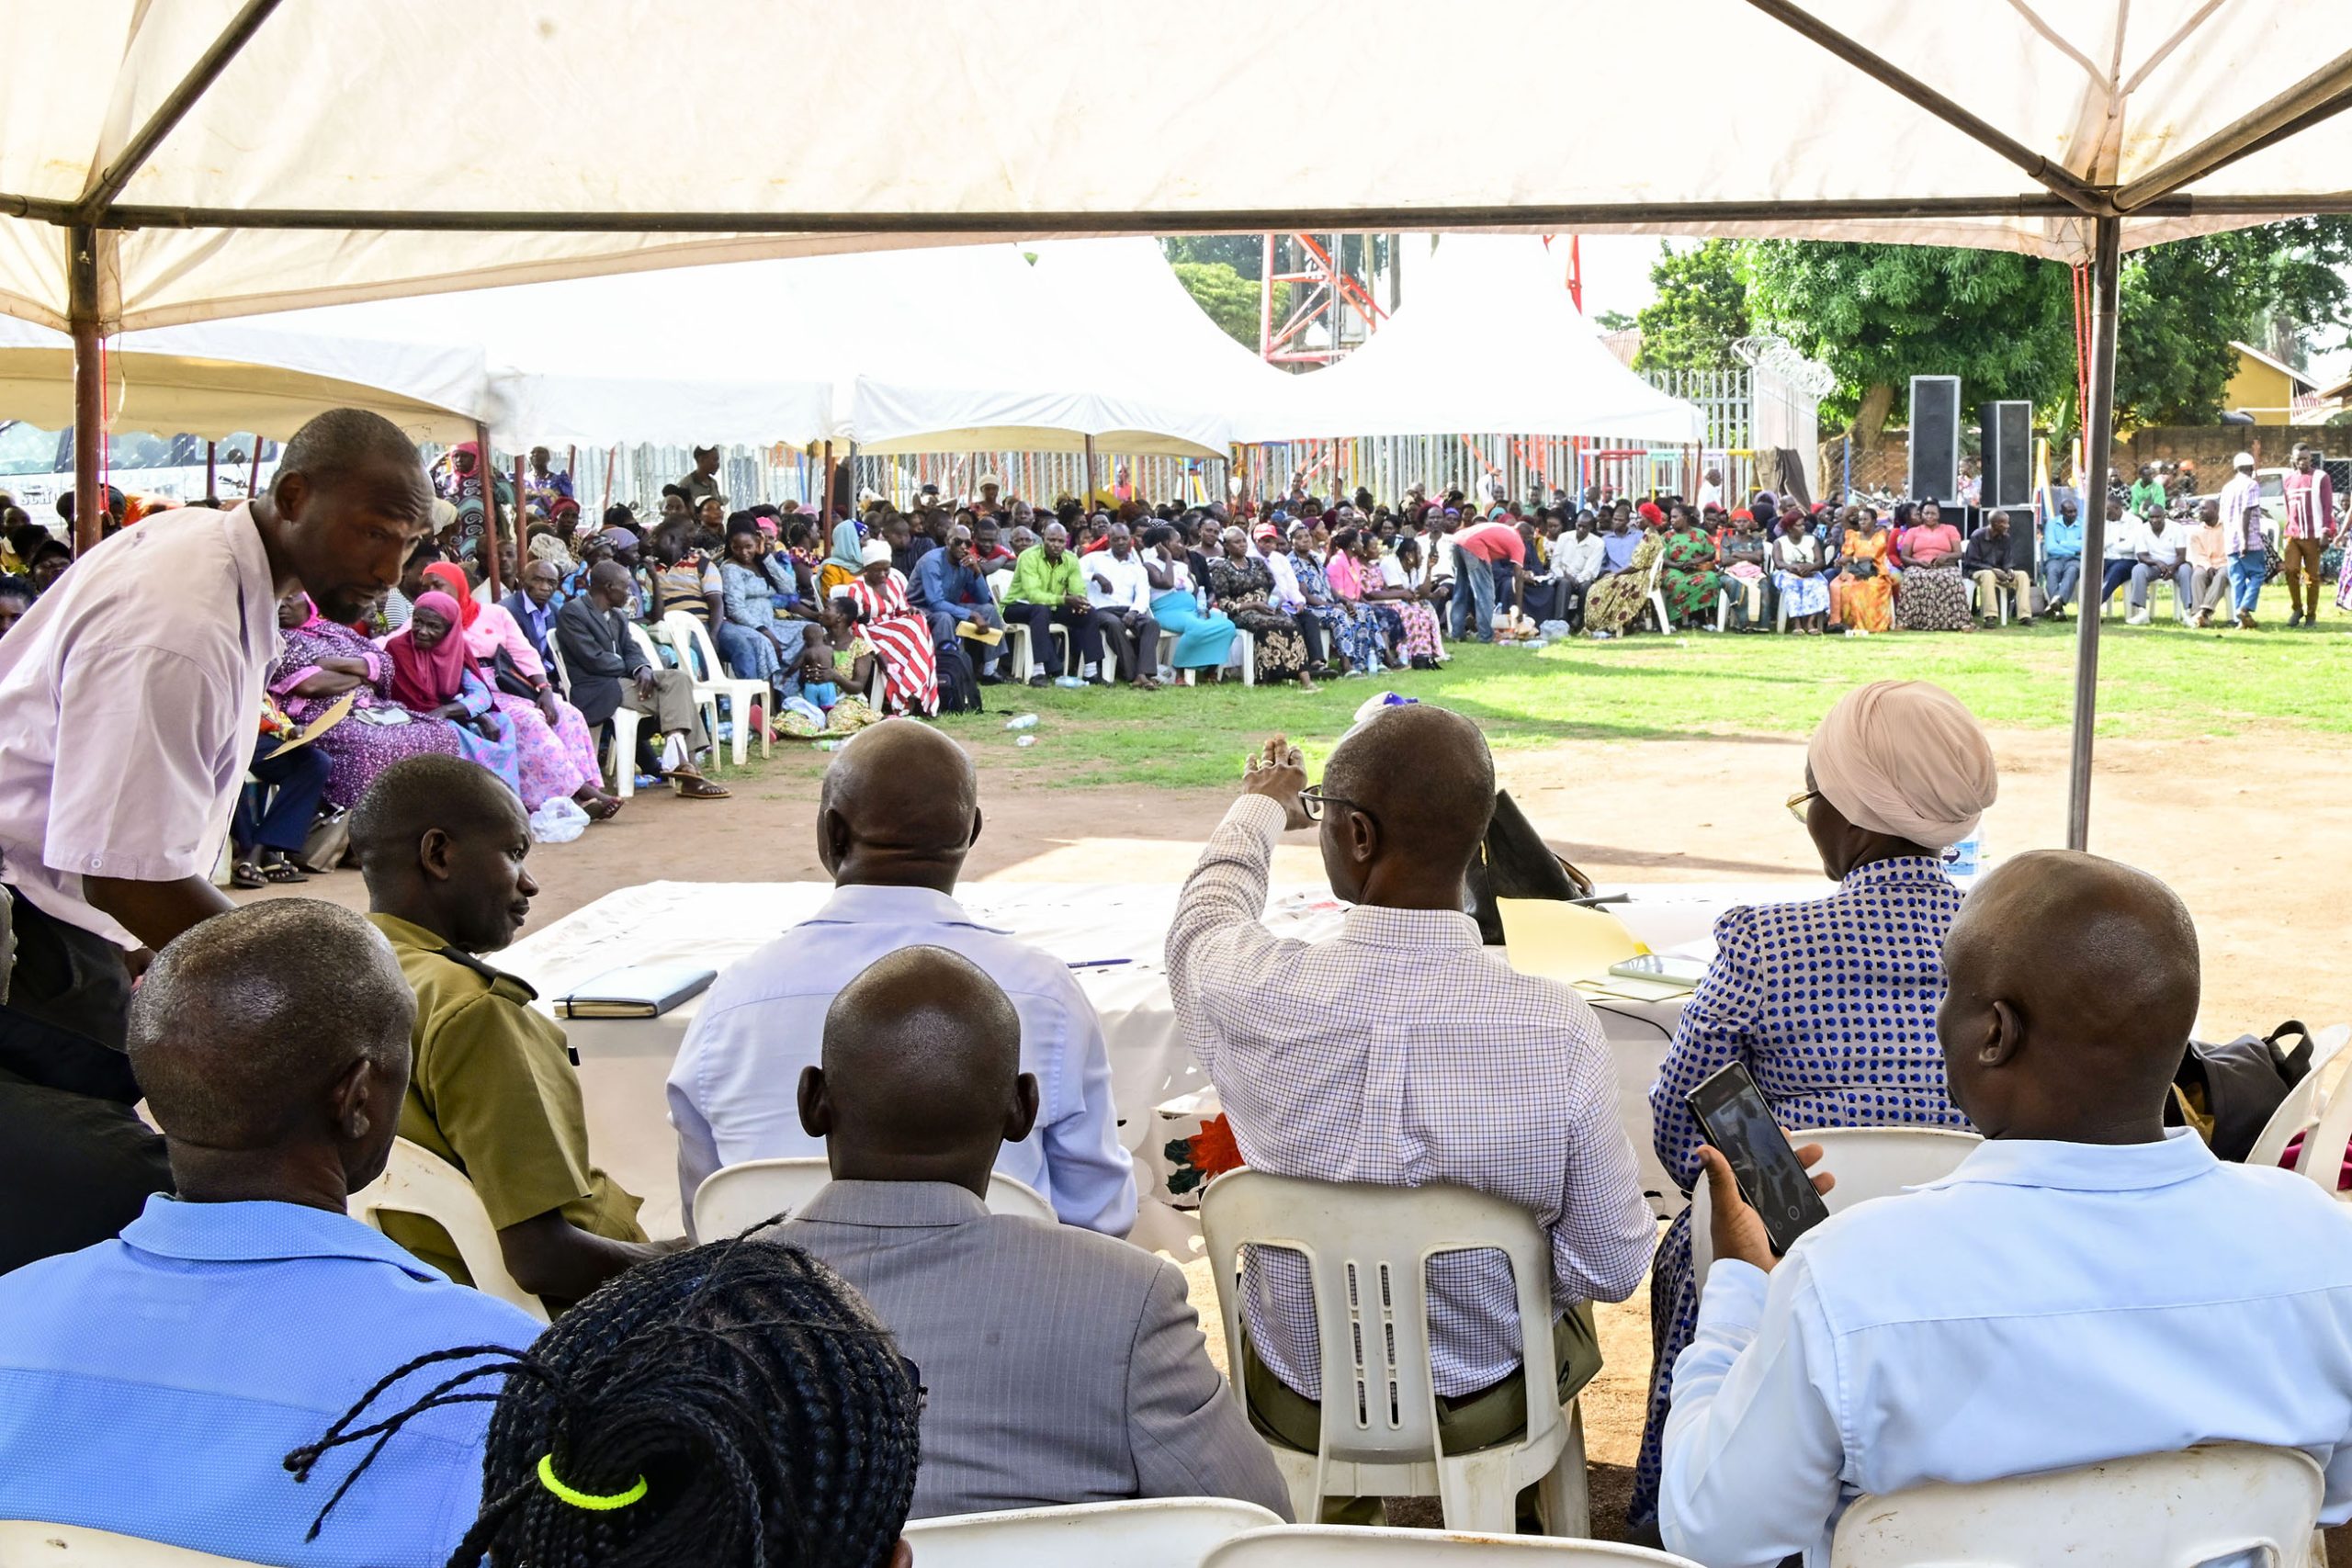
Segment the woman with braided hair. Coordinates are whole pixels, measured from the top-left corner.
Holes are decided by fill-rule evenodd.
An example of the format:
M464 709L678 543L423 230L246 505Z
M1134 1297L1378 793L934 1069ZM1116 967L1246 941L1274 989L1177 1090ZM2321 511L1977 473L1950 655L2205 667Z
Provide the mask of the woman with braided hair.
M418 1413L450 1404L495 1401L485 1453L481 1513L449 1560L452 1568L905 1568L911 1554L899 1537L910 1507L918 1460L919 1375L859 1296L833 1272L796 1247L737 1237L643 1263L587 1296L522 1353L479 1347L428 1355L382 1381L318 1441L286 1457L298 1481L338 1446L370 1443L366 1456L321 1509L312 1538L377 1454ZM435 1362L467 1363L407 1408L379 1416L370 1406L402 1376Z

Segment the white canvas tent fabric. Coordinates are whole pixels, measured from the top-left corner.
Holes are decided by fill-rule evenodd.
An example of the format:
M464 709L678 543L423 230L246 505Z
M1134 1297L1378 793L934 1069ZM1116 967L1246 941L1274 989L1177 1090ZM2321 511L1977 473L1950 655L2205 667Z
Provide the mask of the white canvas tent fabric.
M481 352L467 346L387 343L274 332L241 321L198 323L125 333L111 344L107 358L107 401L112 428L220 438L243 431L283 441L311 416L335 407L362 407L385 415L418 442L450 442L471 437L476 422L497 408ZM55 430L72 424L74 391L73 346L66 333L0 317L0 415Z
M1088 341L1087 322L1049 306L1045 288L1018 248L1003 243L679 269L319 309L254 319L271 333L479 344L492 368L499 402L489 423L503 442L800 444L827 438L877 454L983 447L1072 452L1091 434L1108 450L1169 456L1220 456L1226 440L1226 414L1216 404L1151 394L1145 377L1110 362Z
M1363 345L1336 366L1293 378L1288 399L1250 412L1241 440L1279 440L1462 433L1589 436L1667 443L1702 441L1705 419L1694 405L1657 389L1620 362L1600 342L1563 286L1565 260L1533 236L1459 234L1442 237L1430 257L1408 267L1408 291L1395 315Z
M1186 406L1219 411L1240 424L1249 413L1289 397L1295 380L1231 337L1200 309L1170 265L1158 241L1142 236L1043 243L1034 245L1035 274L1048 310L1059 318L1080 322L1087 344L1113 362L1116 377L1148 385L1155 394Z
M571 0L558 7L444 0L278 0L170 131L148 148L140 134L253 0L13 0L7 14L12 91L0 100L0 310L60 327L68 307L64 217L128 147L146 153L112 197L98 244L101 316L131 327L406 293L816 250L862 249L978 231L1637 227L1911 240L2084 254L2085 226L2019 163L2039 159L2079 180L2129 186L2315 72L2352 73L2352 12L2339 0L1955 0L1940 6L1813 0L1792 7L1953 97L2016 144L2006 157L1904 92L1860 73L1751 0L1464 0L1435 17L1421 0L1298 0L1282 13L1286 34L1349 39L1348 71L1303 70L1292 51L1234 46L1263 32L1264 11L1249 0L1152 6L1040 0L944 7L917 0ZM1362 116L1352 96L1363 80L1442 90L1489 80L1508 60L1562 62L1581 72L1645 69L1695 39L1731 84L1724 115L1564 116L1544 93L1488 94L1475 114ZM2345 199L2352 115L2308 122L2132 212L2127 245L2299 209L2301 198ZM474 233L457 225L487 213L640 224L642 232ZM1295 124L1344 126L1344 157L1316 138L1267 141L1261 117L1200 107L1278 104ZM1173 90L1105 94L1138 66ZM436 231L386 229L386 212Z

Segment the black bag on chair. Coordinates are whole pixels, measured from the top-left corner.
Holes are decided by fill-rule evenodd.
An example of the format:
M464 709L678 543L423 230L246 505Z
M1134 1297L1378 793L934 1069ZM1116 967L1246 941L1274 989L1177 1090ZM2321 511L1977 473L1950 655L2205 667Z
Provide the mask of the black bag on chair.
M2302 1021L2290 1020L2266 1036L2245 1035L2216 1044L2190 1041L2177 1073L2165 1123L2194 1127L2220 1159L2243 1162L2286 1095L2310 1073L2314 1043ZM2290 1051L2280 1043L2288 1036L2300 1038Z
M1506 791L1498 791L1486 839L1465 878L1484 945L1501 945L1504 941L1497 898L1529 898L1564 901L1592 895L1592 883L1587 875L1554 852L1534 829Z

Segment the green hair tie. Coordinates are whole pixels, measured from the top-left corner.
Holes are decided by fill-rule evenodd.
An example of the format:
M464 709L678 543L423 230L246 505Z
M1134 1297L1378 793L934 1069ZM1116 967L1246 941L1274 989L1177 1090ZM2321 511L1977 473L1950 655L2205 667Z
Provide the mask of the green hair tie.
M544 1487L561 1501L580 1509L601 1512L617 1510L642 1499L648 1493L648 1483L641 1474L626 1492L604 1495L587 1494L574 1489L559 1480L554 1472L551 1453L541 1455L537 1467L537 1477Z

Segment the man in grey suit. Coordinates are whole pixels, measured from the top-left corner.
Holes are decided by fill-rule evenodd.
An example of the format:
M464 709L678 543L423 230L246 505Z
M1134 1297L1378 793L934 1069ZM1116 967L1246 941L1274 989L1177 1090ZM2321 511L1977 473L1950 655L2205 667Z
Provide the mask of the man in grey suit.
M1027 1137L1040 1106L1037 1079L1020 1070L1020 1020L1006 995L973 963L943 948L915 945L883 956L840 991L825 1017L821 1066L803 1069L797 1103L806 1131L827 1141L833 1180L772 1235L808 1250L852 1282L893 1331L927 1392L913 1517L1155 1496L1226 1496L1259 1503L1289 1519L1288 1495L1270 1452L1208 1359L1180 1269L1160 1258L1089 1230L990 1213L982 1202L1001 1141Z

